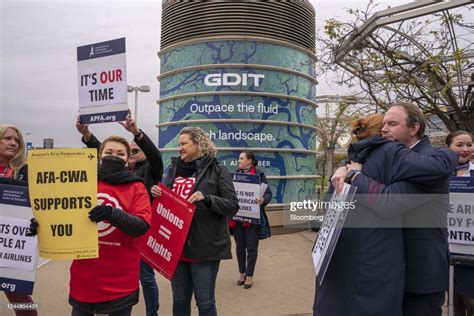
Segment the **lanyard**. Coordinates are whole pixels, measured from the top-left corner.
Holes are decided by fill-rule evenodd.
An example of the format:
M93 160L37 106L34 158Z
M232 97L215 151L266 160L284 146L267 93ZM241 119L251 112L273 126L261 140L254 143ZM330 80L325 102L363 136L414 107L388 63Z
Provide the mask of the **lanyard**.
M6 165L5 166L2 173L0 174L0 178L1 178L5 177L9 168L9 165L8 164Z

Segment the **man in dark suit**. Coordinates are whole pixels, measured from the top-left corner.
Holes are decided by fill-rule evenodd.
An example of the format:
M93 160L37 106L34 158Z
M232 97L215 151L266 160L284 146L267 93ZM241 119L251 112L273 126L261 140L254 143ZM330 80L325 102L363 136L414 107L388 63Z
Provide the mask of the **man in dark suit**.
M357 187L357 193L374 195L372 207L379 213L398 208L403 213L402 222L406 264L405 269L405 288L403 300L403 316L442 315L441 307L443 303L448 285L449 266L448 261L449 254L447 238L447 213L449 209L449 176L439 181L419 185L406 182L397 182L386 186L368 177L360 172L362 166L358 164L351 164L338 169L331 180L337 191L341 189L345 180ZM419 153L426 154L432 153L433 149L427 136L424 136L425 122L423 114L415 104L401 102L392 105L385 114L383 123L382 134L384 138L397 141ZM425 195L423 199L419 194ZM430 198L425 198L428 193ZM406 198L401 197L402 193Z

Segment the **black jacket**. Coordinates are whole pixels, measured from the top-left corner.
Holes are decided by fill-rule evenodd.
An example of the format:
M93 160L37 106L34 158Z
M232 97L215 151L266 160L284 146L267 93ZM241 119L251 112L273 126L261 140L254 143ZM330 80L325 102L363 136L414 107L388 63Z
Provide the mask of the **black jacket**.
M227 225L227 217L235 215L239 208L238 201L233 184L232 179L227 169L214 158L208 156L204 156L196 161L196 181L192 192L200 191L204 194L208 194L211 201L210 207L206 207L203 202L198 202L196 210L190 228L184 248L184 253L187 258L203 261L211 261L232 258L231 251L231 242L229 236ZM172 189L173 184L176 177L178 157L173 157L164 182L168 188Z
M152 186L157 184L162 181L163 169L163 163L161 154L157 148L146 134L142 131L143 136L140 140L134 139L135 142L145 154L146 160L136 163L135 170L134 174L142 178L143 178L145 186L149 194L151 200L153 199L150 191ZM99 149L102 143L92 134L90 140L86 142L82 137L82 142L89 148L94 148Z

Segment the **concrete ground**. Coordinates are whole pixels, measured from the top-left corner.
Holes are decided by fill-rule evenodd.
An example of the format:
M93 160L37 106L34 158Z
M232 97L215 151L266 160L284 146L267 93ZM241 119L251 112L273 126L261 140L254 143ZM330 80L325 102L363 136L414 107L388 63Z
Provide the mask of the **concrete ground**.
M252 288L246 290L236 284L239 275L236 259L221 261L217 282L216 295L218 314L223 315L310 315L314 294L314 283L315 275L311 257L311 249L317 234L309 230L297 233L273 236L269 239L261 241L259 249L259 254ZM34 300L38 305L39 315L58 316L70 315L71 308L67 301L69 290L69 268L71 261L50 261L37 269L37 274L34 292ZM172 315L172 300L170 283L164 278L157 274L157 278L160 294L160 315ZM7 301L4 295L0 295L0 315L9 316L15 313L7 308ZM133 307L133 315L145 315L144 301L141 295L139 304ZM197 309L193 302L193 315L198 315ZM235 249L233 244L233 254L235 254ZM45 261L41 260L40 265Z
M315 275L311 257L311 249L317 234L311 231L305 231L290 234L273 236L269 239L261 241L253 285L251 289L246 290L236 284L238 277L237 259L221 261L217 282L216 295L218 314L226 316L241 315L275 316L280 315L303 316L312 315ZM49 261L41 260L37 275L34 293L34 297L39 309L39 315L56 316L70 315L71 308L67 301L69 289L69 271L70 261ZM157 274L160 294L160 315L165 316L172 314L172 300L170 284L166 279ZM15 315L12 310L7 309L5 295L0 295L0 315L5 316ZM142 295L140 301L133 309L132 315L145 315L145 309ZM198 315L197 309L193 303L193 315ZM442 315L446 315L445 307ZM233 244L233 254L235 254L235 249Z

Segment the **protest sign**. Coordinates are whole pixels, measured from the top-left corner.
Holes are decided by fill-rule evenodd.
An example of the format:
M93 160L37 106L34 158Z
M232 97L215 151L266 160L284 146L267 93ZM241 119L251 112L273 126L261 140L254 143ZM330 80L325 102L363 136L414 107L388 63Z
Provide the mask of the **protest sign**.
M239 173L231 173L237 197L239 201L239 210L233 218L233 220L243 222L247 222L253 224L260 224L260 205L257 205L256 198L260 196L260 192L261 188L260 183L260 176L255 174Z
M28 188L24 186L17 186L0 184L0 290L10 292L25 294L32 294L34 283L38 256L37 255L37 238L26 236L26 234L29 230L30 220L33 216L30 206L28 192Z
M39 252L42 257L53 259L81 259L98 257L98 231L97 224L90 221L87 214L97 203L97 149L50 149L48 150L31 150L28 154L29 167L28 171L30 200L33 213L39 224L38 230Z
M342 192L338 195L334 192L330 201L329 206L324 216L324 219L317 238L313 247L312 256L318 283L322 285L327 268L328 267L338 239L348 214L349 208L345 207L353 199L356 189L357 188L346 183L345 182Z
M449 233L448 238L449 246L451 253L474 255L474 202L474 177L451 177L450 184L450 208L448 214L448 229Z
M140 251L142 255L142 259L166 278L171 281L183 249L194 214L196 206L175 193L162 184L158 184L162 190L162 194L159 198L155 198L152 205L152 221L151 226L148 232L142 240L140 247Z
M79 107L80 119L83 124L112 122L119 121L124 121L128 113L127 96L126 64L125 45L125 38L120 38L114 40L86 45L77 48L78 72L79 98Z

